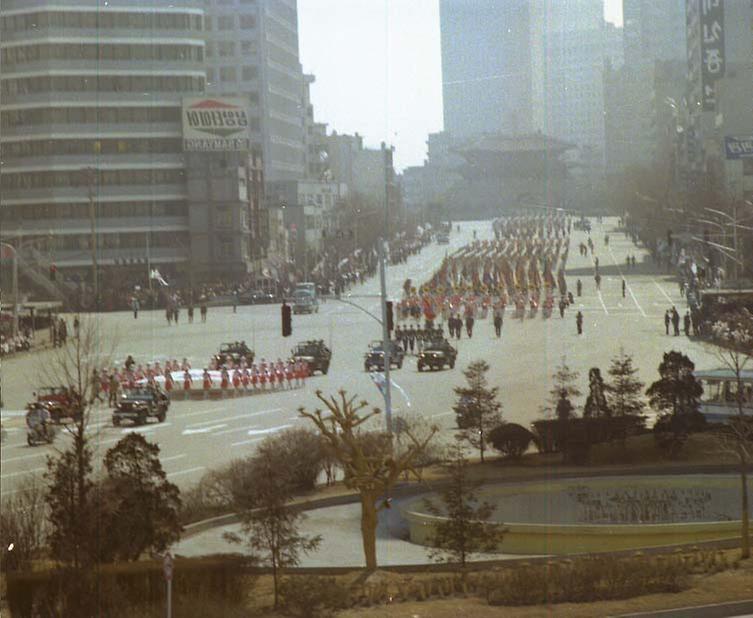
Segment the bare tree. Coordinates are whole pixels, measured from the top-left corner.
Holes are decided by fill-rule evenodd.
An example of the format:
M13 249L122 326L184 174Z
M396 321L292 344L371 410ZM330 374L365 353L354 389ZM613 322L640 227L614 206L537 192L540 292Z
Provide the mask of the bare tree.
M725 426L716 432L716 441L721 451L734 455L739 465L741 488L741 556L743 560L750 557L750 537L749 520L750 514L748 490L747 469L749 464L753 459L753 419L744 412L745 389L742 374L753 358L753 315L745 308L723 321L716 322L712 328L713 335L721 345L714 345L710 347L715 356L733 375L736 387L735 400L736 416L730 419Z
M356 402L356 396L349 398L344 390L339 390L339 399L334 396L325 397L320 390L315 393L330 414L325 415L319 408L310 413L303 408L299 410L302 417L310 419L320 431L344 473L346 486L357 490L360 494L361 508L361 528L366 567L370 572L377 568L376 544L376 531L379 511L390 503L384 498L403 472L408 471L418 476L415 470L416 461L434 436L436 429L432 429L421 441L409 431L403 432L409 442L402 452L396 452L391 439L381 440L381 448L365 448L361 437L364 433L359 429L368 421L381 413L376 407L361 416L360 412L369 406L366 401ZM368 440L372 445L375 440Z
M322 541L320 536L308 537L299 533L300 522L305 517L300 509L290 504L295 488L294 471L280 467L280 460L268 449L254 456L251 477L253 488L253 507L244 511L240 514L245 539L255 558L270 565L272 569L274 592L274 605L276 609L279 604L280 577L282 570L299 564L301 555L314 551ZM244 539L235 533L227 532L222 536L228 541L234 543L241 543Z
M395 449L400 454L412 446L415 440L422 442L433 433L438 432L438 425L429 422L419 414L410 412L393 417L393 432L395 436ZM429 442L424 450L416 455L414 462L414 468L419 480L422 480L422 475L424 468L442 460L443 456L443 449L437 443ZM410 473L407 469L404 474L407 481Z
M98 385L93 378L96 370L108 363L114 349L115 338L112 333L103 334L99 322L95 316L81 319L78 333L68 339L64 345L54 349L52 359L40 367L40 377L43 383L66 388L70 399L69 422L64 425L73 442L66 451L58 452L58 457L48 457L46 478L49 482L48 504L50 508L50 522L52 526L51 544L55 553L78 568L85 565L95 559L96 552L91 545L96 541L90 537L95 527L95 489L91 477L93 452L90 447L89 425L92 408L96 399Z

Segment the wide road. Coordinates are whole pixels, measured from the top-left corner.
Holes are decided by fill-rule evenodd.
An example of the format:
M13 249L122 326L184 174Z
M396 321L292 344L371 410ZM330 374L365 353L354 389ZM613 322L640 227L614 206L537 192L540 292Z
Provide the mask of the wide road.
M463 383L462 369L472 360L483 358L491 364L490 382L499 388L505 419L526 424L540 417L554 369L565 355L570 366L580 372L581 389L587 391L587 370L597 365L605 376L610 360L622 347L634 357L642 380L648 383L656 379L661 353L673 348L688 354L700 369L718 365L700 343L682 337L664 336L663 313L675 303L682 315L684 304L674 280L654 270L644 251L611 230L616 220L607 218L602 225L595 222L592 233L603 279L601 293L595 290L592 258L578 255L578 243L586 239L586 233L573 231L567 276L569 288L574 291L577 278L583 281L584 293L561 319L556 309L552 318L514 320L508 308L501 339L496 338L490 321L477 320L473 338L458 340L459 355L455 370L417 373L415 358L408 358L402 369L391 374L407 397L393 391L394 413L412 412L437 422L445 439L452 438L454 387ZM162 461L170 479L185 488L209 469L253 452L256 444L270 434L307 423L297 416L299 406L316 407L315 389L330 393L342 388L381 407L381 396L363 368L363 354L370 340L380 338L381 326L357 308L329 299L316 315L294 316L292 338L281 338L279 305L239 307L235 315L230 308L210 308L207 323L186 324L183 310L179 326L167 325L162 311L141 312L137 321L127 312L98 315L101 333L117 347L113 359L121 364L129 352L139 363L187 357L195 367L203 367L222 342L243 339L256 350L257 358L285 358L297 340L322 339L334 349L330 374L309 379L303 388L225 400L174 401L165 423L136 428L111 426L109 409L97 408L92 417L93 442L98 458L129 431L138 431L160 445ZM61 435L54 446L26 446L22 410L34 389L42 385L40 368L51 356L43 351L6 359L2 365L3 425L8 433L1 450L0 493L10 495L24 478L45 472L45 456L66 445L67 438ZM493 238L491 222L462 222L460 233L453 228L450 245L431 245L404 264L387 268L388 294L398 300L406 278L424 282L446 254L471 241L474 230L480 239ZM351 300L378 315L378 278L351 289ZM585 315L583 336L576 334L575 313L579 308ZM639 266L625 270L625 255L635 254ZM626 297L622 298L621 281L624 275L628 285ZM604 246L603 237L610 232L610 246Z

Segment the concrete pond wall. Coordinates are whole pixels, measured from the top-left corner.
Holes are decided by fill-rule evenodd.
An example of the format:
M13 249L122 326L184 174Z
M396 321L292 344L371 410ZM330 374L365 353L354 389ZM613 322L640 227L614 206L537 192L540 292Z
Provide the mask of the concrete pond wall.
M478 490L479 499L497 505L491 521L508 529L497 551L509 554L546 555L623 550L735 538L740 535L741 501L739 476L730 475L657 476L646 477L632 476L566 479L525 483L487 485ZM440 501L436 495L427 494L401 503L400 510L408 525L410 541L429 546L433 527L442 518L430 515L425 508L426 497L439 505ZM749 491L753 496L753 480L749 479Z

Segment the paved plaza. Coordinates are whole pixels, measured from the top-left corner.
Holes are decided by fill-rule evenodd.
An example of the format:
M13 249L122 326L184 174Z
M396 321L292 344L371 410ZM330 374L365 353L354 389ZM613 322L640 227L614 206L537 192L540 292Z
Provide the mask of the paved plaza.
M616 219L605 219L603 224L595 223L592 233L603 279L600 293L595 290L592 258L578 255L577 245L587 237L584 232L573 231L567 274L568 288L574 291L577 277L583 281L584 293L561 319L555 307L553 317L514 320L509 306L500 340L495 337L491 320L477 320L473 338L453 343L460 349L455 370L418 373L414 357L391 375L408 397L393 393L396 414L410 410L438 423L446 440L453 434L453 387L463 383L462 369L471 361L482 357L491 364L490 383L499 387L505 419L526 424L539 417L550 386L550 376L565 354L569 365L581 372L581 387L585 392L588 368L599 365L604 373L621 346L633 354L643 382L655 381L662 352L675 348L689 355L700 369L716 367L713 357L697 341L664 335L663 313L674 304L684 314L684 302L673 279L654 270L645 251L634 246L624 235L612 232ZM250 453L264 437L288 427L306 425L297 415L298 406L315 407L315 389L331 392L343 388L381 407L381 396L363 368L363 355L370 340L381 337L381 325L354 307L329 299L315 315L294 316L292 338L281 338L279 305L239 307L235 315L230 307L210 308L207 323L167 325L163 311L141 312L137 321L127 312L104 314L97 318L104 338L112 339L116 345L115 360L121 364L128 353L139 363L187 357L195 367L203 368L222 342L243 339L255 350L258 359L285 358L296 341L322 338L334 351L329 375L310 378L303 388L225 400L173 402L165 423L136 428L111 426L109 409L99 407L94 414L95 446L99 457L128 431L138 431L160 445L162 461L170 479L185 488L209 469ZM22 409L35 389L42 384L40 366L49 360L49 352L36 352L2 361L3 425L8 433L2 448L1 492L7 496L22 478L44 472L45 456L66 442L61 436L53 447L26 447ZM398 300L406 277L417 283L427 280L446 254L471 241L475 230L479 239L493 238L491 222L463 222L459 233L453 228L450 246L433 244L404 264L388 267L388 292ZM378 315L378 278L353 288L351 300ZM575 314L579 309L585 316L583 336L576 335ZM626 272L625 255L634 254L639 266ZM627 296L622 298L621 283L623 275L627 281ZM608 248L603 244L604 233L611 234Z

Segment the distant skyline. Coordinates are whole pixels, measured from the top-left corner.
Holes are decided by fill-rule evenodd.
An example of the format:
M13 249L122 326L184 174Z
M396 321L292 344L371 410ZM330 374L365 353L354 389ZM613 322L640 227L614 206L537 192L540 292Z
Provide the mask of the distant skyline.
M439 16L438 0L298 0L300 56L304 71L315 75L316 81L310 89L316 120L341 133L360 133L368 146L377 147L383 140L396 146L395 163L397 168L422 164L425 158L427 135L443 129ZM604 20L622 26L622 0L605 0Z

